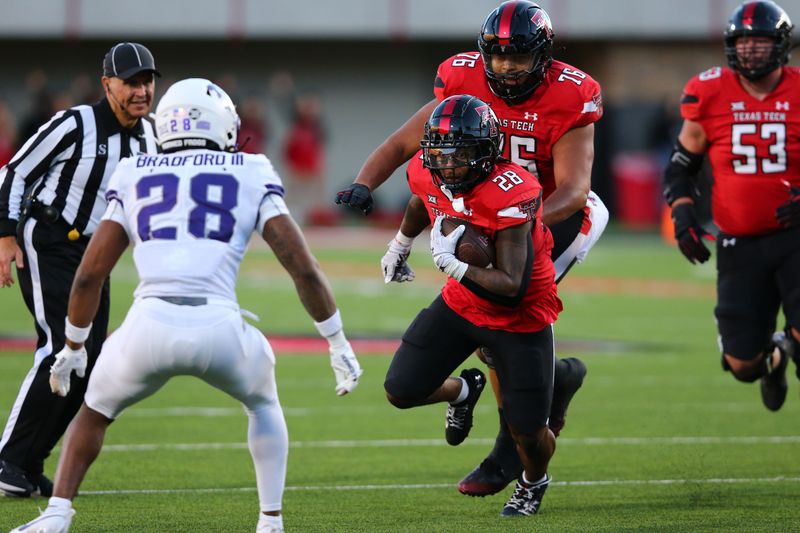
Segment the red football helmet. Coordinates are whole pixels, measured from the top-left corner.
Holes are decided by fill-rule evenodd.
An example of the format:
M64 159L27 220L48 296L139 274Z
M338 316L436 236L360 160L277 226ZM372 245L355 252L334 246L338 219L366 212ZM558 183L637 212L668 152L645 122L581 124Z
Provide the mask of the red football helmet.
M525 100L543 81L547 70L552 63L552 51L554 34L549 15L535 3L523 0L511 0L505 2L489 14L482 28L478 41L478 45L482 55L486 75L492 92L512 104ZM497 72L493 69L490 57L494 55L511 55L530 56L526 68L507 73Z

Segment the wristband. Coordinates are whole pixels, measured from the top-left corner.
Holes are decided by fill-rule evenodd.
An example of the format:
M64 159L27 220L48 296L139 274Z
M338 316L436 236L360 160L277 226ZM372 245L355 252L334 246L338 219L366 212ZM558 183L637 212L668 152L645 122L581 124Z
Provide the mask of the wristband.
M409 237L405 235L399 230L394 238L401 246L406 248L410 247L413 243L414 239L413 237Z
M333 315L327 319L320 322L313 322L321 336L328 338L343 330L343 324L339 310L337 309Z
M87 327L82 328L73 325L67 316L65 319L65 337L72 342L79 344L85 343L90 333L92 326L91 322Z
M0 237L12 237L16 236L16 229L19 221L12 219L2 219L0 222Z
M466 272L468 269L469 265L455 258L455 260L445 269L445 273L460 283Z

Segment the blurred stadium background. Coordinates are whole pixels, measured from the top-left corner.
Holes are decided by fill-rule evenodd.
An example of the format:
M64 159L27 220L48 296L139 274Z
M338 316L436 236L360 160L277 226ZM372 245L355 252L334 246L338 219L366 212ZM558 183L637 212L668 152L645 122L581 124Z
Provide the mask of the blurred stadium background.
M235 0L194 0L189 4L172 0L4 0L0 36L4 50L0 89L0 161L58 107L99 99L100 61L110 46L121 40L141 41L153 51L164 78L157 82L157 96L176 79L192 76L211 77L233 95L253 137L247 149L263 149L281 171L285 171L284 147L296 95L313 94L319 98L327 152L320 193L309 221L326 224L356 215L329 207L333 193L352 179L371 150L432 96L432 83L438 63L453 53L476 50L477 33L486 15L499 3L495 0L338 0L334 2ZM603 85L606 115L598 124L594 187L612 211L615 220L632 229L656 226L661 203L657 183L663 159L668 155L678 122L677 102L682 86L691 76L711 66L724 64L721 36L726 20L738 0L604 1L576 0L540 1L551 16L557 35L556 57L587 71ZM407 194L403 179L393 179L376 193L379 210L388 216L405 205ZM780 2L790 15L800 18L800 0Z

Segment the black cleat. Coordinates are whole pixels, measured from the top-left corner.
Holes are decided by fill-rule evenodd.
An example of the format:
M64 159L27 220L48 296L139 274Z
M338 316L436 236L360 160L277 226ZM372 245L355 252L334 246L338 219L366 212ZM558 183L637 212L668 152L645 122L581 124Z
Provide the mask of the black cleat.
M523 469L518 457L515 452L516 461L519 465L519 468L511 467L504 467L495 459L490 455L477 467L458 483L458 488L459 492L466 495L476 497L482 497L495 494L503 490L510 483L519 477Z
M29 497L37 489L28 479L24 470L17 466L4 460L0 460L0 489L6 496L17 497Z
M521 475L517 483L516 488L511 498L505 505L501 514L503 516L528 516L536 514L538 511L545 492L551 480L550 474L546 474L546 479L534 485L529 485L524 482Z
M465 380L469 388L468 396L465 400L456 405L449 404L446 413L445 436L449 445L456 446L463 442L468 436L472 426L474 408L486 384L486 377L479 369L464 369L459 376Z
M772 411L776 411L781 408L787 396L788 386L786 378L786 371L788 364L789 355L788 350L789 343L787 341L785 332L782 331L774 333L772 338L774 349L779 351L780 357L780 361L777 367L772 367L772 353L768 353L766 358L767 370L767 374L760 378L760 386L762 401L767 408Z
M585 376L587 372L586 366L580 359L574 358L565 358L560 361L568 365L569 371L563 375L555 376L559 379L555 379L551 410L548 425L555 436L558 437L565 424L567 409L574 395L582 385Z
M42 473L34 475L28 475L27 478L35 488L34 492L31 494L47 498L51 497L53 493L53 482Z
M465 495L481 497L498 493L521 475L523 468L516 449L516 445L508 429L500 409L501 428L496 438L493 449L482 463L460 481L458 485L458 491Z

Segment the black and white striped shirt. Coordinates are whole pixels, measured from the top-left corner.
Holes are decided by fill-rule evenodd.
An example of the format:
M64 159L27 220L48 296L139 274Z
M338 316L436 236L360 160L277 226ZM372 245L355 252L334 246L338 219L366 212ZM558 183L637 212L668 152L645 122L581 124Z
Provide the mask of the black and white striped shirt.
M91 105L80 105L57 113L30 138L0 172L0 236L15 235L24 197L29 191L33 198L56 209L64 221L84 236L94 232L106 208L105 194L107 183L120 159L141 153L158 153L154 129L151 121L142 119L131 129L124 128L116 118L107 100Z

